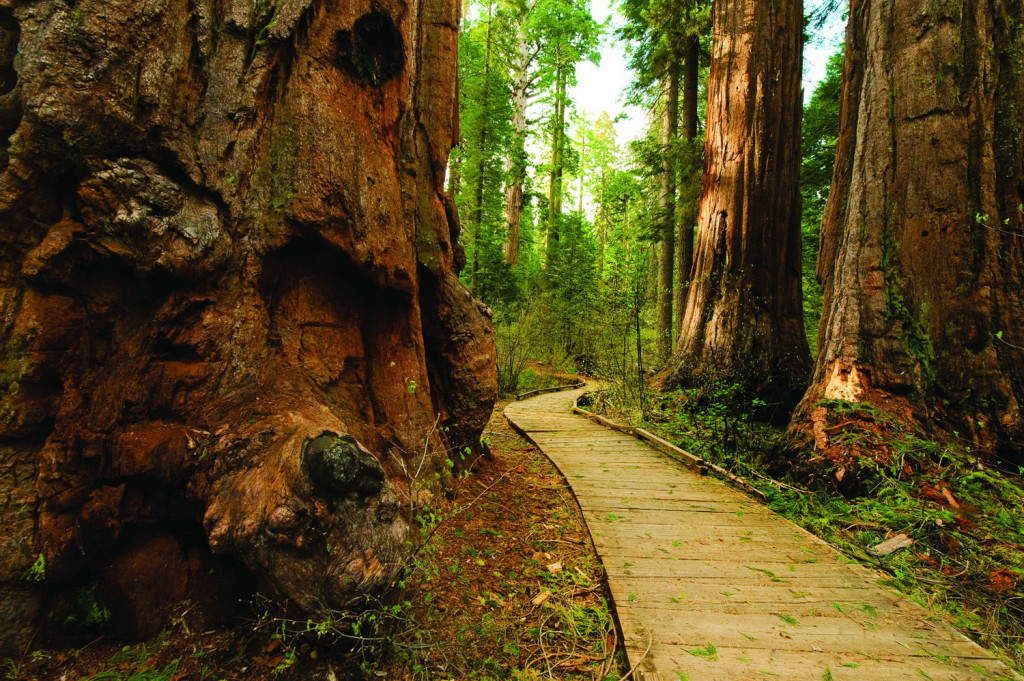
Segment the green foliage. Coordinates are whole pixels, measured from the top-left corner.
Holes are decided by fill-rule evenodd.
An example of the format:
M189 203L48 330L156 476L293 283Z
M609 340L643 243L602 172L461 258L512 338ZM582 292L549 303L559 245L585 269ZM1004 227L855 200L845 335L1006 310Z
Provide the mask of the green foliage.
M754 453L768 452L779 431L765 423L767 405L759 399L752 399L747 396L743 386L734 382L715 381L694 388L672 391L661 395L646 424L665 433L682 448L704 459L725 467L730 467L744 461Z
M46 563L44 554L40 553L32 565L20 576L23 581L42 583L46 578Z
M82 629L89 630L102 629L110 624L111 614L96 584L80 587L75 593L67 608L62 612L54 612L49 615L60 621L63 627L69 629Z
M802 130L801 190L804 198L805 216L817 216L819 222L832 179L839 128L839 111L844 53L841 47L827 62L825 76L817 85L810 99L804 108Z
M499 310L494 319L496 337L498 390L500 395L505 396L519 392L521 385L525 384L524 375L525 368L537 342L536 325L530 308L525 308L517 312ZM524 391L532 389L524 386Z
M717 660L717 649L715 645L710 643L703 647L691 648L688 652L692 655L710 660Z
M707 35L711 26L711 2L704 0L620 0L620 9L627 22L617 30L618 37L626 42L630 58L630 66L636 75L632 90L632 100L636 103L649 106L657 97L657 84L663 76L668 63L681 61L687 37Z
M494 0L488 0L482 15L466 22L461 33L459 50L460 114L462 136L460 153L454 157L453 173L459 176L462 190L456 194L456 202L465 231L468 265L462 274L478 297L490 303L509 298L508 275L503 252L505 233L502 189L506 179L505 160L512 142L511 103L508 97L509 75L501 61L501 45L509 40L506 25L497 14Z
M167 632L162 630L152 644L125 645L120 652L110 657L105 664L109 669L99 671L82 679L81 681L171 681L177 674L181 659L175 659L162 666L154 665L154 657L167 641Z
M825 76L819 83L804 109L802 132L802 159L800 177L803 203L802 234L803 299L805 326L812 354L816 348L818 324L822 314L823 296L816 274L816 262L818 254L820 227L825 204L831 185L838 136L840 95L844 54L841 48L828 60Z

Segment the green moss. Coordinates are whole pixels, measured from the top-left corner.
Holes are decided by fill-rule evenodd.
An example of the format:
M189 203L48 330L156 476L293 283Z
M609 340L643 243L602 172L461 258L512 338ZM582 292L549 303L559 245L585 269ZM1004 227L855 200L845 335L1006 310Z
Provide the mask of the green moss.
M44 554L40 553L33 564L21 576L21 581L36 582L40 583L45 581L46 577L46 563Z
M291 206L294 196L294 182L297 165L298 145L295 129L292 124L291 116L286 113L279 124L275 129L269 151L269 186L271 191L269 209L274 213L281 213Z
M0 427L6 427L10 425L16 414L18 398L20 391L20 383L28 368L28 347L24 338L12 337L8 344L3 368L0 372Z
M258 14L265 14L267 10L272 9L270 16L265 25L258 31L255 43L255 49L267 43L270 33L276 24L282 3L272 2L271 3L261 2L258 8Z
M882 269L884 274L887 306L885 320L901 322L899 337L907 355L916 361L920 367L926 382L920 387L925 389L941 387L941 383L935 367L936 361L935 346L931 337L928 304L923 301L918 307L915 315L905 297L906 283L897 266L898 244L890 230L886 229L882 241Z

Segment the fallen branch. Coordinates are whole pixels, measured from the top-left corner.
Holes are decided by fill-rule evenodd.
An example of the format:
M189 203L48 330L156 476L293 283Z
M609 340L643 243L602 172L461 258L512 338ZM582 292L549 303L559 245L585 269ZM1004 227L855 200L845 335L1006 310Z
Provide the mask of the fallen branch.
M621 677L618 681L625 681L631 677L650 652L653 642L653 633L648 629L648 643L647 648L645 651L637 661L625 675Z
M802 494L811 494L810 491L786 484L764 475L755 471L751 471L753 475L766 481L782 489L786 489L792 491Z

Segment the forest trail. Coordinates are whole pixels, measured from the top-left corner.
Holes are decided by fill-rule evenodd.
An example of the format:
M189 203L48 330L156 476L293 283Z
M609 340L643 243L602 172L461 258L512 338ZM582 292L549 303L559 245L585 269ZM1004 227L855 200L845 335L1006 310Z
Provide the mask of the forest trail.
M699 476L645 443L572 414L573 400L586 389L542 395L508 405L505 417L539 447L565 476L578 500L604 566L631 667L639 664L636 678L642 681L746 681L775 678L785 681L856 681L1021 679L994 656L917 603L878 582L883 576L848 560L824 542L716 478Z

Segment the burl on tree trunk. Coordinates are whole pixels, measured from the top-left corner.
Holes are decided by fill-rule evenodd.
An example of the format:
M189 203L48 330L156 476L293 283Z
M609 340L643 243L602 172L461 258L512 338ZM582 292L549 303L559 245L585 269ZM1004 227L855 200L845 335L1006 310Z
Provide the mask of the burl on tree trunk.
M719 0L714 7L714 42L710 80L704 174L695 257L680 336L665 370L654 381L662 387L720 381L740 383L747 393L792 409L804 390L811 360L802 324L800 258L799 146L801 110L802 1L798 0Z
M829 400L869 403L905 423L919 424L987 451L1024 462L1024 237L1024 34L1024 6L1019 0L943 1L937 2L854 0L847 34L839 136L833 185L823 218L818 274L824 289L824 311L812 384L794 421L794 430L814 433L818 454L838 465L856 465L829 436Z
M1 375L0 642L9 648L28 639L46 611L62 619L90 619L73 604L109 607L131 634L151 634L175 599L210 605L230 562L243 566L264 592L311 614L344 609L391 582L408 553L410 478L443 475L467 447L475 447L497 393L490 321L458 280L457 222L442 184L455 129L457 3L452 0L269 0L81 0L75 3L0 0L0 170L0 330L5 349Z

